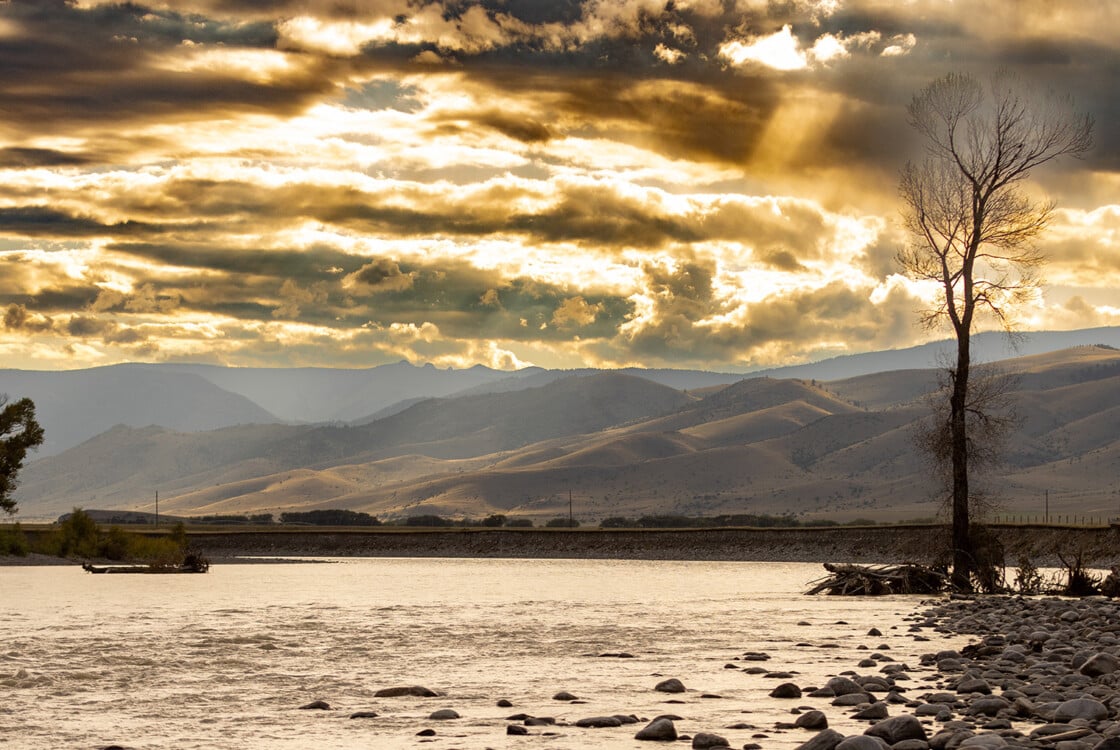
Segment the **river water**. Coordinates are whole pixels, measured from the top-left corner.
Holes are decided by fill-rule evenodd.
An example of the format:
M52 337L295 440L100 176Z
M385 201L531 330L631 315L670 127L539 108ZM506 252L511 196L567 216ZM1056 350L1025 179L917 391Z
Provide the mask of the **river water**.
M874 653L911 665L911 690L922 690L917 655L958 644L929 629L909 632L920 600L911 596L864 599L802 596L806 584L824 573L820 565L792 563L458 559L346 559L308 564L222 564L205 575L89 575L77 567L0 567L0 746L7 748L258 748L648 748L633 738L640 725L598 729L570 727L580 718L616 714L678 714L677 731L722 733L737 748L751 741L776 750L791 749L810 737L804 730L774 730L775 722L791 722L796 705L822 708L839 731L863 731L824 699L774 700L767 693L782 680L745 672L751 666L794 672L791 682L811 687L842 671L876 672L856 665ZM529 737L506 735L507 717L516 713L556 718L555 727L529 727ZM379 688L418 684L446 694L436 698L376 698ZM689 690L680 696L655 692L652 687L666 677L678 677ZM430 713L447 707L462 715L450 721L429 720ZM315 699L329 702L331 710L298 710ZM742 661L745 652L765 652L769 662ZM553 701L558 691L569 691L584 702ZM349 719L356 711L375 711L377 718ZM498 708L498 699L511 700L513 708ZM436 730L433 737L416 736L427 727ZM726 729L744 722L756 729ZM635 658L601 657L622 652Z

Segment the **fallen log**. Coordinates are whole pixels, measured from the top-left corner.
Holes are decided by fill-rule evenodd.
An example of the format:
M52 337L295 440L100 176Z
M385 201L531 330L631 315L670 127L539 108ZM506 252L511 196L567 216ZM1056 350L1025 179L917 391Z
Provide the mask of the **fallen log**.
M867 566L863 565L826 563L824 567L831 574L811 583L807 595L825 593L829 595L870 596L897 594L929 594L940 593L948 588L949 580L946 572L926 566L913 564Z

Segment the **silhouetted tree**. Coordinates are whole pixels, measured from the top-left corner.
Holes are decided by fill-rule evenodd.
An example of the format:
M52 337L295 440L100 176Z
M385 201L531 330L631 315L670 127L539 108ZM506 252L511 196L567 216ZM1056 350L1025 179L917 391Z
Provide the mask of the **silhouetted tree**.
M904 272L913 279L932 282L940 288L938 302L922 314L922 321L932 328L949 321L957 342L955 363L948 368L949 417L944 426L951 478L953 570L952 581L960 589L970 589L973 560L970 538L969 456L974 446L970 431L970 408L976 404L970 397L970 336L977 315L990 313L1009 331L1008 307L1031 296L1039 284L1036 271L1043 259L1032 244L1050 221L1054 204L1035 201L1021 188L1033 169L1063 155L1081 155L1091 147L1093 122L1090 116L1076 113L1069 98L1031 92L1010 74L996 73L986 87L969 74L950 74L931 83L914 97L908 108L910 124L925 138L926 156L921 162L907 164L901 173L900 192L905 205L904 220L913 240L897 257Z
M34 403L27 397L9 404L7 395L0 395L0 437L0 510L10 515L14 514L18 508L17 502L10 496L17 486L17 476L26 457L27 451L40 445L44 438L44 431L36 420Z

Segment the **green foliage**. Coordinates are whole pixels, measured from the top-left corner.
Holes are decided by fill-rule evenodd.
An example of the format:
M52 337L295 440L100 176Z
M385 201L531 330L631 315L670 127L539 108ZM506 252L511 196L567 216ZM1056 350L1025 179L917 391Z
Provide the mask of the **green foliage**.
M6 395L0 397L0 404L3 408L0 412L0 510L10 515L18 510L17 504L11 496L17 485L17 476L26 457L27 451L40 445L44 438L44 431L36 420L34 403L29 398L23 398L13 403L8 404Z
M577 519L565 517L556 517L549 520L546 524L546 528L575 528L579 527L580 523Z
M0 555L26 556L30 550L29 544L26 536L18 523L8 527L0 528Z
M117 561L143 562L159 566L175 566L181 562L186 551L187 541L185 527L180 521L167 536L149 536L125 531L115 525L103 532L91 517L78 507L73 512L62 517L56 530L44 538L34 551L61 557L95 559L105 559Z
M318 509L304 512L285 512L281 514L280 519L282 523L296 523L331 526L376 526L381 525L380 520L367 513L341 509Z

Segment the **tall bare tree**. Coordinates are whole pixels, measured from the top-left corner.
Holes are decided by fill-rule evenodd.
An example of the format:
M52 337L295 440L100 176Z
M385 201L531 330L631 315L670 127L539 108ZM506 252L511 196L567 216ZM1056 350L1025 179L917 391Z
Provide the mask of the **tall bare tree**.
M937 303L921 314L923 323L932 328L949 323L957 342L956 362L948 368L949 402L947 432L951 472L953 584L969 590L973 559L970 532L969 458L975 448L970 430L970 336L978 315L989 314L1010 330L1009 308L1031 296L1039 285L1037 270L1043 260L1033 243L1051 220L1054 203L1034 200L1023 187L1033 169L1064 155L1080 156L1092 146L1093 118L1076 112L1070 99L1031 91L1010 74L997 72L985 86L969 74L949 74L931 83L914 97L908 108L909 122L924 138L927 153L921 161L908 163L901 173L900 193L905 205L904 221L912 240L897 258L903 270L909 277L936 283L940 290Z

